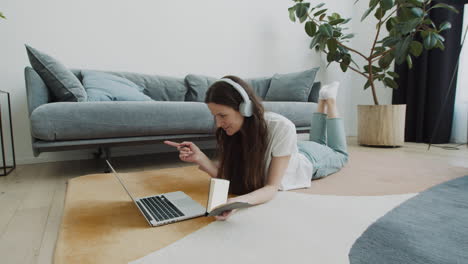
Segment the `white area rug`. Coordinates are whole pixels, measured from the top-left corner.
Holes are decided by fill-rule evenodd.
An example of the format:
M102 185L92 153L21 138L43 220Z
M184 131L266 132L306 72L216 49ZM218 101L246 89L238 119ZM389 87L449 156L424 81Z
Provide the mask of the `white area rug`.
M384 196L340 196L312 195L289 192L279 192L273 200L265 204L238 211L226 222L214 222L176 242L162 249L130 263L135 264L164 263L215 263L232 264L261 263L328 263L333 264L348 263L348 253L355 240L376 220L392 209L417 194L392 195Z

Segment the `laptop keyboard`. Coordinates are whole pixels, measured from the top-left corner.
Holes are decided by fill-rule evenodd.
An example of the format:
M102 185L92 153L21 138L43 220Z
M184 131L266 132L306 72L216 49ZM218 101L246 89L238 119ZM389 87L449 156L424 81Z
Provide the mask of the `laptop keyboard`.
M157 196L140 199L140 200L145 206L154 218L158 221L162 221L171 219L179 217L184 215L180 210L163 195ZM145 214L146 216L145 210L141 209Z

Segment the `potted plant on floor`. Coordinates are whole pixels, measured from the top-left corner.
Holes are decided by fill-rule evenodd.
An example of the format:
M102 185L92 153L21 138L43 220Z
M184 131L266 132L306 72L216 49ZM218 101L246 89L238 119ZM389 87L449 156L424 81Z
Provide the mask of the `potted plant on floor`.
M375 82L382 82L384 86L395 89L399 86L395 80L399 76L391 69L394 63L400 64L406 62L411 69L412 65L412 58L420 55L424 49L429 50L435 48L444 49L444 39L439 33L452 27L448 21L436 26L428 15L430 10L438 8L445 8L458 13L456 9L449 5L441 3L433 4L431 0L370 0L368 9L364 13L361 22L372 13L377 20L375 37L372 44L367 49L366 54L350 47L347 43L355 35L345 33L346 25L351 19L342 18L338 13L328 14L328 9L324 8L324 2L311 8L310 3L300 0L292 0L296 3L289 10L289 18L294 22L298 20L305 25L305 31L312 39L310 48L326 54L326 58L329 63L336 62L340 64L341 71L345 72L350 69L366 79L364 89L371 88L374 105L358 105L358 141L360 145L381 146L402 146L404 141L404 126L406 110L406 105L380 105L376 93ZM365 64L361 69L353 59L352 55L361 57ZM388 32L382 37L384 29Z

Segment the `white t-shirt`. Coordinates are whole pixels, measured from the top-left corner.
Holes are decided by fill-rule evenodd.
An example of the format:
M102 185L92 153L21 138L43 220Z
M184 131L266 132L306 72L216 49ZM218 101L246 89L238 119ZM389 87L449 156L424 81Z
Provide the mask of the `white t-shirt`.
M307 188L311 186L311 181L313 170L311 162L302 154L298 152L297 141L296 127L290 120L279 114L271 112L265 112L264 117L267 125L269 138L266 153L266 173L268 173L268 169L270 165L272 157L291 156L289 163L284 175L279 190L285 190Z

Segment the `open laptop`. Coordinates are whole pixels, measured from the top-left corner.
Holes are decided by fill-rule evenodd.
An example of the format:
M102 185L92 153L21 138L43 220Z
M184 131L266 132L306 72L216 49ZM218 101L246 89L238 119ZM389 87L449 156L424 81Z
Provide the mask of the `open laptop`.
M179 191L138 198L134 198L128 190L120 177L107 159L106 161L112 172L136 205L137 207L150 225L151 226L158 226L176 222L205 215L206 209L183 192Z

